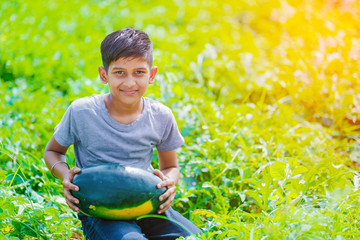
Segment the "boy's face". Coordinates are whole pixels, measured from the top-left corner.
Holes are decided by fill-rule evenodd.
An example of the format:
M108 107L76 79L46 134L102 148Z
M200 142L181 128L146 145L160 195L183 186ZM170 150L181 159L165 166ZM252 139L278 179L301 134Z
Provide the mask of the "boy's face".
M132 105L138 103L147 90L148 85L153 83L155 76L157 72L157 67L150 68L147 60L143 58L120 58L109 65L108 72L101 66L99 68L99 72L101 80L104 84L109 84L109 87L112 99L122 103L126 105Z

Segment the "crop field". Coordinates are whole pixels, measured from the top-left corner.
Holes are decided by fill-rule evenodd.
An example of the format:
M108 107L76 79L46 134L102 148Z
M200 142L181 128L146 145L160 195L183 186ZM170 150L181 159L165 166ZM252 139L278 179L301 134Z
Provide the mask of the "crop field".
M132 0L53 0L49 1L1 0L0 6L0 239L84 239L80 222L65 202L60 180L53 178L43 159L44 149L69 104L78 98L109 91L100 81L96 70L101 63L100 43L108 33L131 25L148 33L154 45L154 63L159 69L154 84L149 86L146 95L169 106L176 117L179 128L187 143L177 150L181 174L173 207L196 224L204 233L186 238L188 239L360 239L360 2L356 0L306 0L302 1L278 0L194 0L188 1ZM76 166L73 150L71 147L66 157L70 166ZM157 154L153 155L153 166L157 168Z

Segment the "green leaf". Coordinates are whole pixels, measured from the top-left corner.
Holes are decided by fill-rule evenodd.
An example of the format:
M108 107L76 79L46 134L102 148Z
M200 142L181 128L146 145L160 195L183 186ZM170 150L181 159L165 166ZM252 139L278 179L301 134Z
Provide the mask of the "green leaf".
M255 200L255 204L261 208L263 208L263 205L261 201L261 198L257 192L249 190L249 191L244 192L249 196L251 197Z
M270 173L273 178L279 180L284 180L286 176L285 170L287 165L286 164L286 163L278 161L279 162L275 162L270 168Z
M6 237L0 230L0 240L6 240L9 238L6 238Z
M308 172L308 169L306 167L302 166L299 166L295 168L292 172L292 174L293 176L307 172Z
M0 171L0 180L4 179L7 173L7 171L1 170Z
M8 240L19 240L19 238L11 236L11 237L8 238Z
M270 200L277 200L279 198L275 195L273 196L271 196L267 199Z

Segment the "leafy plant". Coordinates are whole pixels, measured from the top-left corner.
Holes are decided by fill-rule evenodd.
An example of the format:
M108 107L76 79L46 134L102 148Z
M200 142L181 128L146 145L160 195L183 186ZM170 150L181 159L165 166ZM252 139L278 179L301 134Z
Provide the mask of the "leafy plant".
M171 107L177 118L178 126L187 143L178 152L182 178L179 183L176 201L173 206L200 227L204 233L186 239L355 239L359 236L359 146L359 55L359 1L281 1L277 0L239 1L147 1L52 1L44 5L43 1L31 1L9 0L0 2L0 101L2 105L0 112L0 239L82 239L81 225L75 214L66 206L59 181L53 179L42 158L45 145L52 135L54 128L71 102L77 98L108 91L97 78L97 67L101 64L99 46L105 35L119 28L134 26L147 32L154 44L154 63L160 68L155 83L148 90L147 95ZM66 156L71 166L75 165L73 148ZM158 164L155 153L152 165Z

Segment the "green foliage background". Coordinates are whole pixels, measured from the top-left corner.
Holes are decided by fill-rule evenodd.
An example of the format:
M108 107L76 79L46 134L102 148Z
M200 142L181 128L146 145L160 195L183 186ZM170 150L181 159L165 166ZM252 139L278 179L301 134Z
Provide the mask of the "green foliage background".
M360 40L359 1L291 1L279 0L239 1L224 0L164 1L117 1L113 0L69 1L13 0L0 3L0 194L0 239L66 239L82 237L79 222L64 201L60 182L51 177L42 157L45 146L68 105L77 98L107 91L97 78L97 68L101 63L99 47L102 40L109 32L131 25L147 32L154 44L154 64L160 68L155 84L148 89L147 95L171 107L187 144L178 151L182 174L174 207L200 227L204 233L187 239L359 239L359 165L360 97L359 62ZM74 157L71 149L67 156L70 165L74 166Z

